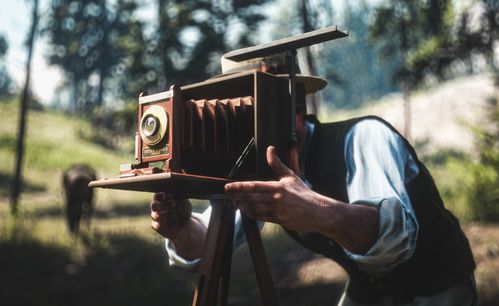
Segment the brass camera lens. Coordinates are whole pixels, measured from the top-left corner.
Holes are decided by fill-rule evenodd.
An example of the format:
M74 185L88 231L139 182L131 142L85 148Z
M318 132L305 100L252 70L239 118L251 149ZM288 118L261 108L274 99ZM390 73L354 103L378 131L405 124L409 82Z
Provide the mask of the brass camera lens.
M160 106L155 105L148 108L144 113L141 120L140 127L140 134L143 142L150 146L156 145L167 137L168 127L168 115L166 111Z
M148 115L143 121L143 125L142 128L143 132L146 137L150 137L152 136L158 131L159 125L158 119L152 115Z

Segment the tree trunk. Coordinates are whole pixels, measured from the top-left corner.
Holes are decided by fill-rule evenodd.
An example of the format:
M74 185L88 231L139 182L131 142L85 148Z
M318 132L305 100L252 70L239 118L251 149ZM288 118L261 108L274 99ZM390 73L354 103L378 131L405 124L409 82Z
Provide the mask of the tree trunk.
M164 31L164 29L168 29L169 15L165 12L165 8L167 4L167 0L158 0L158 31L160 32L158 45L159 56L161 60L161 65L162 69L156 77L156 90L162 91L166 89L168 83L173 84L172 80L170 80L172 71L172 66L169 59L168 54L167 48L170 47L169 44L171 39L170 35L173 35L167 31Z
M101 57L105 58L109 58L110 56L108 48L108 35L109 27L107 19L107 12L106 1L101 0L99 4L102 12L102 24L104 28L103 31L103 37L100 43L101 47ZM86 111L90 110L89 116L91 116L91 111L95 106L100 107L103 105L104 93L105 89L104 87L105 81L109 74L108 65L101 62L99 69L99 84L98 95L96 103L89 109L87 107Z
M70 111L71 115L76 115L80 107L78 101L79 97L79 93L78 82L75 75L73 73L72 78L72 80L71 81L73 90L72 91L72 102L70 105Z
M11 214L16 216L18 211L18 200L22 184L22 164L24 152L24 142L26 126L26 120L29 103L29 90L30 84L31 62L34 46L35 36L38 23L38 0L33 0L32 23L27 43L28 49L28 53L26 69L26 77L20 103L18 137L17 138L16 159L11 197Z
M409 141L411 141L412 133L412 127L411 129L412 123L412 112L410 96L410 91L407 85L405 84L401 87L403 87L403 96L404 128L404 134L405 138Z
M411 141L412 109L411 110L410 94L413 88L414 83L412 81L410 77L406 75L402 82L402 89L404 108L404 135L408 141ZM408 26L405 21L400 24L400 50L402 50L402 60L406 68L407 66L407 53L409 49L408 36Z

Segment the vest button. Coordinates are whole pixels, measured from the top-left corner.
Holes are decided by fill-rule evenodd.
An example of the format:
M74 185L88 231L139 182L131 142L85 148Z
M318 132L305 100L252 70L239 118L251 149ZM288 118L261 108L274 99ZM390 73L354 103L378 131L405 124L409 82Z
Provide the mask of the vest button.
M332 240L329 240L328 243L329 245L334 247L335 245L336 247L336 243Z

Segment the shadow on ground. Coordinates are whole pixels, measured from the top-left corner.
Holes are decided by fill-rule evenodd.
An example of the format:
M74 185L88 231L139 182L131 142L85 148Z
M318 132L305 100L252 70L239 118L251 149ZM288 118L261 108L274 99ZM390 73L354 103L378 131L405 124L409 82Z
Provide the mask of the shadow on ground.
M89 254L80 259L77 254L72 254L65 249L43 245L36 241L23 239L9 243L4 241L0 243L0 296L2 305L153 305L188 305L191 301L193 282L193 276L169 267L165 258L165 253L160 246L145 241L131 235L114 235L89 238L80 242L88 244Z
M279 305L284 306L307 306L312 305L317 306L336 305L340 298L344 288L345 282L343 277L334 278L327 280L309 277L307 282L299 272L306 265L321 257L307 250L286 235L283 230L279 230L279 234L270 239L264 241L266 254L278 295ZM233 261L229 304L235 306L263 305L248 248L244 246L234 257ZM338 273L338 271L332 271L329 266L324 266L318 273L326 274L331 273Z
M92 219L98 220L103 219L101 220L123 217L139 217L148 216L150 212L149 207L149 203L145 203L142 205L138 205L137 201L113 203L103 208L97 200L94 204L92 215ZM64 215L65 206L61 205L57 205L55 204L47 207L39 207L30 214L34 217L42 218L49 217L60 217ZM193 207L193 211L198 212L203 211L205 206L201 207L198 205ZM1 173L0 176L0 186L1 182Z
M0 241L0 304L5 305L27 306L62 305L72 306L87 305L191 305L194 288L198 278L195 274L168 267L166 252L159 241L151 242L131 234L104 234L97 232L90 234L82 233L72 247L63 247L33 239L25 229L20 228L15 236ZM310 255L305 252L295 252L293 244L285 243L278 248L281 252L270 254L269 259L279 295L280 305L334 305L342 289L343 284L309 284L289 285L298 277L292 268L309 259ZM235 256L233 263L233 274L230 286L229 306L262 305L261 299L251 261L246 247ZM277 240L269 240L267 244L275 244Z
M27 232L19 231L18 235L0 241L0 305L28 306L61 305L73 306L86 305L124 305L191 305L194 288L197 279L196 275L168 267L165 251L159 240L153 242L132 234L104 234L97 232L91 236L82 234L72 248L57 246L48 242L33 240ZM336 305L344 286L344 279L324 281L305 281L297 271L303 271L304 265L315 261L319 258L291 241L278 236L264 242L277 289L281 306ZM229 305L236 306L262 305L261 298L246 245L234 258L232 268L232 276L230 286ZM496 274L491 269L490 278L484 278L483 272L478 279L482 289L481 306L497 305L498 298L497 291L484 292L484 283L493 283ZM483 240L483 252L475 254L479 266L487 260L496 258L492 251L496 240ZM318 274L331 274L331 270L326 269L324 265L319 265ZM471 235L472 242L480 237ZM482 227L476 232L483 232Z
M137 205L137 202L123 203L115 205L110 205L110 208L104 209L100 208L96 202L94 205L94 209L91 218L97 220L101 220L117 218L122 217L138 217L147 216L149 213L149 208L146 203L144 206ZM50 217L59 217L64 216L65 207L54 205L47 207L37 208L35 211L31 213L33 217L43 218Z
M10 188L12 185L13 180L13 176L11 174L7 174L3 173L0 172L0 186L6 187L8 188L0 188L0 197L6 197L10 196L10 192L11 192ZM46 188L40 185L33 184L29 182L23 181L22 190L24 192L39 192L46 191Z

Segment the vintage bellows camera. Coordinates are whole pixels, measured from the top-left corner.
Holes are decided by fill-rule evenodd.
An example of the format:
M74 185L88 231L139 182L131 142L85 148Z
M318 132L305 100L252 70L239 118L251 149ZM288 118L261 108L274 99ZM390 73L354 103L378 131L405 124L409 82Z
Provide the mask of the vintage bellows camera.
M270 179L272 175L265 158L266 148L271 145L275 146L280 157L286 164L294 123L294 106L292 102L296 96L306 94L303 85L295 82L293 73L284 78L264 69L249 69L245 71L227 74L198 83L181 87L174 85L167 91L149 95L141 94L139 98L138 121L138 131L136 135L135 163L121 165L119 177L91 182L90 186L119 189L155 192L161 191L190 197L205 198L223 193L223 187L229 180ZM334 28L327 28L310 35L303 34L264 45L234 51L223 56L236 62L283 52L327 40L343 37L349 35ZM295 54L290 57L289 67L295 67Z

